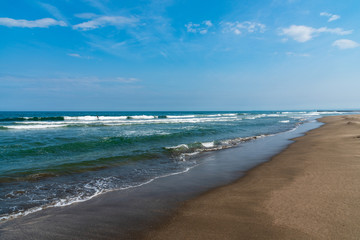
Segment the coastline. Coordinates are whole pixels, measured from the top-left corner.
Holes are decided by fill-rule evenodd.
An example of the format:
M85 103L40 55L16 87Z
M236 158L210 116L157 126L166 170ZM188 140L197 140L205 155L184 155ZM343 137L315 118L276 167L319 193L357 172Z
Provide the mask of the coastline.
M320 113L312 111L276 112L270 111L250 112L136 112L131 113L121 112L104 112L100 113L78 112L27 112L1 113L1 138L5 140L0 142L1 161L0 176L0 222L52 207L60 207L87 200L106 192L137 187L162 177L184 172L200 163L204 152L215 151L240 146L243 142L291 130L310 119L316 118ZM331 111L320 114L343 114L343 112Z
M4 239L16 239L26 236L31 236L35 239L65 239L75 235L80 239L116 239L120 237L124 239L147 238L157 238L154 229L164 229L164 222L177 215L175 211L184 204L188 204L187 200L194 201L212 192L222 188L221 186L231 186L233 182L242 177L250 169L266 161L283 150L293 141L288 139L301 136L306 132L319 126L318 122L302 124L294 131L287 132L242 144L238 148L228 149L214 153L205 154L206 163L199 166L186 173L157 180L140 188L109 192L85 202L64 207L46 209L36 213L0 224L0 235ZM250 158L246 162L238 161L243 158ZM264 164L248 172L250 174Z
M165 223L143 235L144 239L293 239L357 239L360 234L360 229L357 225L360 219L360 190L359 186L360 180L360 147L360 115L355 115L323 117L320 121L326 124L308 132L304 136L296 138L294 143L272 159L252 169L242 178L231 184L211 190L196 198L185 202L171 218Z

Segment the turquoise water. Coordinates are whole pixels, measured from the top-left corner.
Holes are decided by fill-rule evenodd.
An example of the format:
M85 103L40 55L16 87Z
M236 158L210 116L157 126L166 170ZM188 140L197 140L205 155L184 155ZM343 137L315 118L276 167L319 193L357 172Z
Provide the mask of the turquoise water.
M0 218L4 220L12 216L22 215L50 206L61 206L85 200L107 191L136 187L150 182L156 178L188 171L201 162L199 157L204 153L237 146L242 142L251 140L268 135L291 130L303 122L324 115L345 114L337 111L323 112L302 111L304 112L0 112Z

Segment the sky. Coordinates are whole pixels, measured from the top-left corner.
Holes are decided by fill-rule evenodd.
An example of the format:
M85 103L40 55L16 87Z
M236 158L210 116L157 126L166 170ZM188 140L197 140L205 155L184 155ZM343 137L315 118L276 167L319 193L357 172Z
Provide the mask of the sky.
M48 0L0 0L0 111L195 111L275 110L360 109L360 0L206 0Z

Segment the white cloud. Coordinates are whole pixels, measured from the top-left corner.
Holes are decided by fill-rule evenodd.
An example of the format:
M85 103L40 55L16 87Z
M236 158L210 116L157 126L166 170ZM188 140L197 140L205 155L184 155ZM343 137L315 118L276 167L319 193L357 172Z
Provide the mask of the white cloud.
M237 21L233 22L226 22L222 23L224 32L231 32L237 35L239 35L243 33L243 31L246 31L250 33L258 32L262 33L265 31L266 27L265 25L260 23L247 21L243 22L240 22Z
M335 41L334 41L332 45L338 47L338 48L343 50L344 49L348 49L355 48L360 46L360 44L354 41L347 39L340 39Z
M340 19L340 16L338 15L333 14L325 12L321 12L320 15L321 16L329 17L328 18L328 22L330 22Z
M280 35L284 35L292 38L296 41L301 42L305 42L310 40L321 33L330 33L338 35L345 35L350 34L354 31L350 30L344 30L340 28L328 28L324 27L318 28L314 28L302 25L291 25L290 27L281 29Z
M133 17L115 16L102 16L93 19L89 21L74 25L72 29L77 29L85 31L107 26L115 26L120 27L118 26L132 25L136 24L139 20L138 19Z
M0 18L0 25L9 27L13 27L32 28L47 28L51 26L67 26L67 25L64 21L60 21L50 18L46 18L35 20L29 20L6 18Z
M207 21L203 21L201 24L197 24L190 22L184 26L187 28L187 32L195 33L206 34L208 31L213 25L211 21L209 20L205 20Z
M118 77L117 79L116 77L116 82L127 83L134 83L140 81L139 79L135 78L130 78Z
M305 26L297 26L293 25L288 28L286 28L282 29L280 34L282 35L286 35L293 38L295 40L299 42L305 42L311 39L312 38L312 34L316 31L313 28Z
M207 20L203 22L205 25L209 27L213 26L212 22L209 20Z

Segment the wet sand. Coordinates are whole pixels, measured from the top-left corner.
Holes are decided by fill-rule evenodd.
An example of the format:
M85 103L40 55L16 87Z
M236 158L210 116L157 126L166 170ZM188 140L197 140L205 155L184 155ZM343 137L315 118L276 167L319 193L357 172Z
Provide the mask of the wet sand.
M229 185L211 190L197 198L185 202L172 217L155 229L147 232L142 237L146 239L360 239L360 115L342 116L326 117L319 120L327 124L319 128L308 132L305 136L297 138L295 143L269 161L248 172L246 176Z

